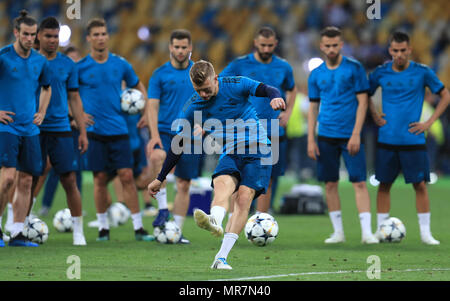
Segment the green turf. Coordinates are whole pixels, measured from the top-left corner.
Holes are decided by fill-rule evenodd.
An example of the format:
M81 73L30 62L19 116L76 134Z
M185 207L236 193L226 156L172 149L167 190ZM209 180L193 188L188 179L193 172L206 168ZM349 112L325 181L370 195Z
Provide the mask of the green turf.
M340 187L346 243L336 245L326 245L322 242L333 231L327 215L314 216L296 215L275 215L280 227L279 236L271 246L257 247L250 244L242 234L227 259L234 270L220 271L209 269L213 259L220 246L221 240L213 237L207 232L196 227L191 216L185 221L184 234L191 241L191 245L164 245L153 242L135 242L131 221L117 228L111 228L111 242L96 242L97 230L87 227L87 223L96 218L92 195L92 183L85 177L83 205L87 214L84 219L87 247L73 247L71 233L59 233L53 228L51 218L44 218L50 229L49 241L37 248L0 248L0 280L68 280L67 271L74 262L67 262L69 256L75 255L80 258L81 281L96 280L141 281L172 281L230 279L287 281L304 280L323 281L369 280L365 271L372 265L366 261L370 255L379 256L381 265L381 280L450 280L450 233L448 229L448 213L450 209L450 179L440 179L437 184L429 186L431 204L433 236L442 242L440 246L428 246L421 243L412 187L398 180L392 190L392 206L391 215L399 217L406 225L407 237L399 244L362 245L360 241L360 227L351 185L343 182ZM56 211L66 206L63 190L59 187L54 205L49 216L53 216ZM286 177L281 181L275 208L279 207L279 199L296 181ZM376 188L369 186L374 214ZM144 227L150 230L153 218L144 217ZM372 217L373 229L376 223L375 213ZM169 200L173 195L173 190L169 188ZM40 196L35 211L40 208ZM270 278L257 278L261 276Z

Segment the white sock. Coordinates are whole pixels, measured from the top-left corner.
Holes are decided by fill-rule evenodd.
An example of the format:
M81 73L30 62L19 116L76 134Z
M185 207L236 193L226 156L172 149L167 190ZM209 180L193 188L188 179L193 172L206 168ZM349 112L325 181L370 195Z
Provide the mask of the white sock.
M335 233L343 233L343 228L341 211L340 210L336 211L328 212L333 226L334 232Z
M180 231L183 227L184 221L185 221L185 217L183 216L178 215L174 215L173 217L176 224L180 229Z
M0 215L0 231L2 228L2 215Z
M30 213L31 213L33 209L36 202L36 197L33 197L32 201L31 210L30 208Z
M218 253L216 254L215 259L220 258L224 258L226 259L228 255L238 238L239 237L238 234L232 233L225 233L222 243L221 247Z
M22 232L24 227L24 223L20 223L16 222L14 223L13 223L11 231L11 237L15 237Z
M214 217L218 225L221 226L226 213L226 209L224 207L218 206L213 206L210 211L210 215Z
M137 230L143 228L142 217L141 213L139 212L131 215L134 230Z
M8 203L7 206L7 217L6 224L12 224L13 222L14 215L13 214L13 208L11 203Z
M168 208L167 201L167 193L166 188L162 188L155 196L156 199L158 203L158 209L166 209Z
M83 235L83 217L81 216L77 216L79 217L72 217L73 225L73 234L78 233Z
M105 213L96 213L99 224L99 231L103 229L108 230L109 230L109 224L108 219L106 211Z
M422 236L427 236L431 235L430 225L430 221L431 213L429 212L425 213L418 213L418 218L419 222L420 232Z
M371 213L369 212L363 212L359 214L360 221L362 233L364 236L368 235L372 235L371 224Z
M377 230L380 229L380 226L383 221L389 218L389 213L377 213Z

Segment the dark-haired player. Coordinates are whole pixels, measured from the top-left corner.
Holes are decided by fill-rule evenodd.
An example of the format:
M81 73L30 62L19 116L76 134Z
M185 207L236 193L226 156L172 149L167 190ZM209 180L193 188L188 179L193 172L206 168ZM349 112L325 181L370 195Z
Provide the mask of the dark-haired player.
M233 206L233 214L227 225L227 231L223 238L220 250L216 255L211 268L216 269L232 269L226 259L245 225L252 200L259 195L266 192L270 178L272 158L270 152L270 142L264 127L259 124L259 120L255 110L248 100L250 95L270 98L271 110L285 109L285 103L277 89L245 77L217 77L211 62L197 61L190 70L190 78L195 92L184 107L180 117L181 124L177 133L176 142L180 137L187 141L191 140L192 132L196 123L201 123L197 120L200 116L205 122L201 127L223 141L223 149L217 166L212 177L212 185L214 189L214 198L211 204L210 216L200 209L194 210L194 219L199 227L211 232L214 236L222 236L224 232L221 224L229 207L229 199L234 192L238 193ZM149 193L153 196L157 193L170 170L175 166L182 154L175 154L175 150L170 149L159 175L148 187ZM214 124L210 129L206 124Z
M340 243L345 241L339 195L338 190L340 161L342 156L355 192L355 196L362 232L362 243L372 244L380 241L372 234L371 227L370 199L366 184L366 167L364 146L361 142L361 133L368 106L367 92L369 87L365 71L362 65L357 61L344 56L340 52L343 46L340 29L333 27L327 27L321 32L320 49L325 55L325 61L318 67L311 72L308 81L308 90L310 101L308 116L308 156L317 161L318 175L318 180L325 183L326 199L334 232L324 243ZM315 140L316 122L319 122L317 144Z
M416 206L422 242L429 245L439 245L439 241L433 238L430 228L430 202L426 184L429 180L430 171L425 142L425 133L446 109L450 102L450 94L436 75L428 66L411 61L410 56L412 51L408 34L401 32L394 32L390 39L389 52L392 57L392 61L379 66L369 75L370 95L374 94L379 86L382 90L382 115L377 110L371 101L370 109L375 121L379 126L376 156L376 166L375 177L380 182L377 195L377 213L378 229L383 220L389 217L390 203L390 188L401 170L406 183L411 183L415 191L416 199ZM441 99L435 111L427 121L420 123L426 86Z
M272 86L278 89L281 93L287 104L286 110L282 112L272 110L268 101L265 101L255 96L251 96L249 100L255 108L260 120L264 120L267 125L266 127L269 138L272 142L272 151L278 150L279 155L274 157L279 160L272 167L271 179L267 193L262 195L258 198L256 210L259 212L269 212L271 201L276 193L278 178L284 174L286 166L287 148L287 142L285 128L291 114L295 100L296 94L296 88L293 73L293 69L287 61L274 54L278 42L275 31L269 27L262 27L257 31L254 41L255 52L238 58L233 61L221 72L220 76L245 76ZM279 119L274 128L272 128L272 120Z
M51 84L52 90L52 96L43 122L40 126L40 140L42 161L46 162L48 157L53 169L59 176L62 186L66 192L67 202L73 221L73 245L87 245L83 232L82 202L80 192L77 186L75 170L78 170L78 156L75 152L74 143L69 118L69 105L72 115L78 126L80 133L77 144L79 153L87 152L88 144L83 113L83 106L79 95L78 72L75 62L67 56L57 51L59 46L59 23L55 17L47 17L40 23L38 34L40 53L46 57L49 62L49 66L53 73Z
M126 81L126 87L139 89L146 98L147 94L144 86L137 76L132 67L124 58L109 52L108 47L109 36L105 20L94 18L88 22L87 31L87 40L90 45L90 53L78 63L79 73L80 94L86 113L92 115L95 123L87 129L89 141L89 147L84 157L84 168L93 172L94 176L94 197L99 225L99 234L98 241L109 241L109 225L106 212L108 207L107 194L107 187L111 173L117 173L123 188L123 192L126 204L130 210L135 234L135 239L139 241L150 241L155 239L143 228L142 218L139 206L137 190L132 172L133 162L132 153L129 141L128 130L125 118L125 113L121 111L120 96L122 89L122 81Z
M40 174L43 164L40 153L39 136L39 126L43 122L51 95L51 72L46 58L33 49L37 31L37 21L25 11L21 11L20 16L14 19L14 34L16 39L14 43L0 49L0 164L1 168L0 181L0 217L8 201L8 193L14 184L17 170L18 176L16 191L17 195L13 203L14 219L9 246L39 246L21 235L30 204L31 195L32 177ZM36 92L42 86L38 106L36 102ZM0 234L0 246L4 246L1 232Z
M171 146L171 142L176 133L172 128L172 124L177 118L185 103L194 91L189 78L189 71L194 63L190 59L192 48L192 43L190 31L179 29L171 33L169 46L170 60L155 70L149 81L148 91L149 103L148 109L151 115L149 127L151 135L147 150L150 158L151 180L155 179L161 169L162 165ZM191 180L199 176L200 162L200 154L184 154L175 168L176 184L176 192L173 212L175 222L181 229L189 206L190 196L189 191ZM153 227L161 227L168 220L169 214L167 203L167 196L165 184L155 197L159 208L158 215L153 223ZM180 242L185 244L190 242L183 236Z

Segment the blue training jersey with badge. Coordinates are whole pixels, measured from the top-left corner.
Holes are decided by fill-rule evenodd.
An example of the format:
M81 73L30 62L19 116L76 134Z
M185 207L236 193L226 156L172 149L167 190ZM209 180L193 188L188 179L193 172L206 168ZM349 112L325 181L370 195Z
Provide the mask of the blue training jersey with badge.
M184 69L177 69L173 67L170 61L155 70L150 78L148 88L148 99L160 99L158 117L158 131L168 133L173 135L176 133L171 130L172 123L178 116L184 105L194 92L194 90L190 80L189 72L194 62L190 61L188 67Z
M389 62L377 67L369 76L370 89L368 94L373 95L379 86L382 90L382 110L385 115L384 118L387 122L385 125L379 128L378 137L378 142L395 145L412 145L425 144L425 137L424 132L418 135L409 132L409 124L413 122L419 122L422 111L425 92L425 87L429 87L432 93L438 94L444 87L443 83L440 81L432 69L425 65L410 61L408 68L398 73L392 69L393 62Z
M365 71L361 63L353 59L343 56L340 65L335 69L329 69L325 62L311 72L308 79L308 92L310 101L320 102L320 106L318 118L319 127L317 133L321 136L333 138L349 138L352 134L356 119L356 113L358 105L357 94L368 92L369 86Z
M126 82L127 87L134 87L139 83L139 79L130 64L123 58L110 52L107 61L103 63L98 63L92 58L90 54L77 63L79 76L79 90L85 112L93 116L95 124L87 128L87 131L100 135L108 136L128 134L127 124L125 118L125 113L121 109L121 104L122 80Z
M78 70L76 64L72 59L65 55L58 52L56 58L49 60L49 66L53 73L51 84L52 91L51 98L44 121L40 126L41 131L60 132L71 131L70 122L68 116L69 112L68 99L68 91L74 90L78 90L79 86L78 81ZM39 100L40 91L39 89L37 99Z
M273 55L270 63L262 63L256 60L253 53L246 55L238 58L231 62L220 74L220 76L245 76L255 80L274 87L278 89L285 100L286 98L286 91L290 91L294 88L295 84L292 67L290 65L287 61L275 55ZM255 108L260 120L265 119L267 123L267 131L269 136L271 136L271 119L277 119L281 111L274 111L270 106L270 100L263 97L252 96L248 99ZM275 132L272 134L282 136L286 133L284 127L279 127L279 135Z
M261 83L246 77L219 77L219 90L217 95L208 100L203 100L196 91L194 93L183 109L179 118L181 122L188 122L188 126L184 123L178 123L177 134L183 137L189 136L190 138L194 124L200 124L204 130L211 133L217 141L223 141L222 156L226 154L240 154L242 150L248 155L256 157L262 157L268 153L262 153L260 147L270 145L270 141L267 137L267 132L260 123L255 109L248 100L251 95L255 95L257 88Z
M39 134L39 127L33 124L34 116L38 109L36 102L36 93L41 86L46 86L50 85L52 73L49 67L47 59L36 51L32 49L28 58L19 57L12 44L0 49L0 110L13 112L16 114L12 118L14 122L7 124L0 123L0 132L8 132L20 136L33 136Z

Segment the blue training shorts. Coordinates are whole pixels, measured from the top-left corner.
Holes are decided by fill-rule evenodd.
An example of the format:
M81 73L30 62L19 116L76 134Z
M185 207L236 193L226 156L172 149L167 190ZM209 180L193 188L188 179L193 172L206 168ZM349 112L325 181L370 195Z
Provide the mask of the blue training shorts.
M378 145L376 152L376 161L375 176L378 181L382 183L393 183L401 170L404 176L405 183L419 183L423 181L430 182L430 172L429 161L425 147L422 149L396 149L398 150L385 148Z
M235 154L223 154L220 159L212 177L213 181L215 177L222 175L230 175L236 177L238 181L236 191L241 184L255 190L255 199L260 195L265 193L269 185L272 167L271 165L267 165L261 164L262 158Z
M346 167L349 175L349 181L354 183L366 181L366 165L364 148L364 144L360 144L360 150L356 155L352 156L348 153L347 147L348 139L328 138L319 136L318 141L318 146L320 154L318 158L317 164L318 180L325 182L337 182L339 179L340 159L342 155Z
M79 163L78 156L79 157L76 153L73 136L72 132L41 132L40 137L41 152L42 158L42 162L46 162L48 156L51 164L57 174L59 175L78 170L78 161ZM45 165L42 170L43 174L45 167Z
M20 171L28 173L34 176L39 176L42 170L44 164L42 160L40 144L39 139L39 135L29 136L20 136L6 132L0 132L0 167L12 167Z
M271 178L274 179L278 178L279 176L283 176L285 173L287 162L287 141L286 136L284 136L279 138L279 142L278 151L279 153L278 160L272 167ZM273 143L271 139L272 144L271 147L272 154L274 152L276 148L275 148Z
M133 168L133 157L128 135L104 136L88 133L89 145L87 152L83 156L83 166L84 170L89 170L95 172L104 172L113 173L119 169L128 168Z

